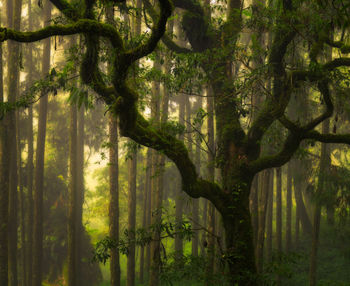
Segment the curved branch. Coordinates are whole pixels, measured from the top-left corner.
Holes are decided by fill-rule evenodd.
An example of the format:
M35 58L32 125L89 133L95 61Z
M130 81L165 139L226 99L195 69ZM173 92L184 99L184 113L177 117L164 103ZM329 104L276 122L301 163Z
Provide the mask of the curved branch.
M162 38L163 43L171 50L177 53L192 53L192 51L191 50L184 47L182 47L177 44L165 33ZM144 5L154 22L159 17L149 0L144 0Z
M342 144L346 144L350 145L350 134L323 134L315 130L313 130L308 132L304 135L304 139L311 139L324 143L331 143Z
M280 167L289 161L297 150L303 138L300 134L290 132L280 152L276 154L260 158L250 163L249 166L252 172L257 173L265 169L276 167Z
M25 32L17 31L10 29L1 28L0 33L0 42L3 42L7 40L13 40L18 42L22 42L26 43L39 41L47 38L53 36L58 36L71 35L81 33L92 33L100 35L109 39L114 47L118 48L122 48L123 46L121 38L118 32L112 25L101 23L97 21L88 19L81 19L71 24L63 25L54 25L48 26L39 30L30 32Z
M304 81L309 80L307 81L314 82L320 80L321 80L325 77L323 71L332 71L337 68L344 66L350 66L350 58L348 57L340 57L342 58L337 58L326 63L322 65L321 66L320 64L318 69L314 71L310 70L297 70L290 73L289 76L290 80L289 81L296 85L298 81Z
M163 38L162 36L162 41L166 46L169 49L174 52L181 54L186 54L195 53L192 50L181 46L175 43L168 35L164 34Z
M326 105L326 109L323 114L322 114L316 118L311 121L303 127L301 128L308 131L314 129L314 128L325 120L332 116L334 110L334 106L332 101L331 98L327 81L323 81L318 84L318 87L323 97L323 99Z
M264 169L273 167L277 167L281 166L289 161L297 150L302 140L307 138L312 139L316 139L308 136L315 136L314 131L310 131L333 114L334 107L330 97L329 89L327 81L323 81L318 84L319 89L322 94L326 104L326 111L318 117L312 120L304 126L300 126L289 119L284 115L278 120L290 131L290 133L286 140L282 149L279 153L274 155L261 158L257 160L252 163L252 168L256 171L260 171Z
M172 3L168 0L159 0L160 8L160 16L156 23L153 27L151 32L151 36L149 38L145 43L140 45L134 49L130 51L126 52L125 57L126 55L127 65L128 65L151 53L156 47L159 41L164 34L165 33L167 20L170 16L172 11Z
M222 202L227 200L223 199L225 195L221 189L216 183L210 182L199 177L196 171L196 168L190 158L187 150L183 142L179 140L175 137L168 134L161 129L154 129L149 122L145 120L141 114L137 113L135 124L133 129L128 128L122 124L120 125L122 134L132 139L136 142L143 145L154 149L163 153L171 160L175 163L181 175L183 190L190 196L194 198L203 197L212 201L219 211L222 209ZM126 112L119 113L120 123L125 118Z
M332 116L334 109L334 107L329 90L328 83L327 79L326 80L319 82L318 87L323 97L323 99L326 105L326 110L319 116L315 118L308 123L303 126L301 126L297 124L291 120L285 115L282 116L279 120L286 128L293 132L302 132L309 131L313 129L325 120Z
M341 53L345 54L350 53L350 45L345 44L343 41L334 41L330 39L326 39L325 41L329 46L334 47L340 49Z

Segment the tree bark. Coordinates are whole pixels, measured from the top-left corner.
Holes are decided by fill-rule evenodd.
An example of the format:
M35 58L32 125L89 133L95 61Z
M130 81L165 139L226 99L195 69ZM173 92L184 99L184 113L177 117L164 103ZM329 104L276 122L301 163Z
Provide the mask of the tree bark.
M70 139L69 152L70 156L69 161L69 175L70 173L69 182L69 199L68 222L68 286L78 286L77 267L77 234L78 231L76 223L77 211L78 198L77 193L77 155L77 108L73 103L70 107Z
M292 241L292 237L291 233L292 227L292 164L293 163L289 162L287 168L287 184L286 205L286 252L287 252L291 251Z
M195 229L200 228L199 217L199 199L192 199L193 205L192 218L193 222L192 224L195 230L193 235L192 242L192 255L194 256L198 256L199 236L199 231ZM195 162L195 163L198 175L199 174L201 173L201 144L200 135L196 133L196 137ZM203 98L199 97L196 104L196 109L202 108L202 99ZM201 132L201 124L199 124L195 127L197 128L197 132Z
M149 228L151 224L151 195L152 197L151 188L152 164L152 151L150 148L147 150L146 171L146 182L147 202L147 206L145 211L146 219L146 226ZM151 261L151 247L149 243L146 247L145 267L145 271L149 279Z
M136 150L131 153L132 157L128 159L128 227L129 243L127 261L127 286L135 286L135 242L136 220L136 179L137 173L136 169L137 165L137 152Z
M33 129L33 108L31 105L28 109L28 121L27 125L28 139L28 146L27 169L27 230L26 237L27 235L26 250L27 253L26 258L27 258L26 263L26 282L28 286L32 286L32 262L33 250L32 252L33 244L33 177L34 165L33 161L34 155L34 150L33 146L34 142ZM30 87L33 81L33 71L34 67L33 62L33 44L29 44L28 59L28 70L27 83ZM30 31L33 30L33 20L31 0L28 0L28 28Z
M18 111L13 111L8 115L9 123L9 135L8 133L10 159L9 182L9 218L8 233L9 237L8 244L8 267L9 281L8 285L14 286L18 286L17 252L18 233L18 176L17 155L18 157L17 148L17 120L16 115ZM19 94L19 62L20 48L18 43L14 42L8 42L8 54L9 58L8 75L8 101L12 103L16 102ZM8 19L9 26L19 31L21 23L22 0L17 0L15 1L7 1Z
M276 171L276 238L278 255L281 255L282 251L282 172L281 167L275 169ZM277 277L277 285L281 285L281 278L279 274Z
M325 191L326 185L324 175L329 171L331 161L330 156L330 146L327 144L321 144L321 153L319 173L318 183L316 195L316 203L314 213L314 219L312 237L312 242L310 260L310 265L309 278L310 286L316 286L317 282L317 255L319 243L319 238L321 215L321 202L320 200L321 196ZM322 124L322 132L325 134L329 133L329 126L330 122L328 118Z
M155 231L154 229L151 245L151 257L150 280L150 285L155 286L159 285L159 276L161 260L161 232L159 227L161 223L163 190L162 189L163 171L161 167L161 159L159 154L154 150L152 152L152 168L151 185L152 189L151 202L151 208L152 212L151 221L151 225L156 226ZM160 83L156 81L153 81L152 86L151 113L152 118L155 125L159 125L160 121L160 104L161 98L160 87ZM154 64L154 68L158 70L161 68L159 55L157 55Z
M296 204L297 206L299 219L304 233L305 234L311 237L312 235L312 225L308 214L304 203L302 192L302 187L306 185L306 184L302 182L307 179L302 175L307 171L305 167L304 168L305 163L304 163L299 160L298 159L295 163L294 187L294 193Z
M181 183L178 184L175 200L176 209L175 212L176 225L175 232L177 233L181 231L182 219L183 212L184 194L182 190L182 186ZM184 95L180 94L179 97L179 123L180 125L184 125L185 119L185 104ZM175 235L175 252L178 257L182 259L183 251L183 240L181 236L182 235ZM180 135L179 139L182 141L184 140L184 136ZM181 178L179 178L179 181L181 181Z
M109 208L109 236L118 242L119 240L119 174L118 146L118 136L117 119L112 114L109 119L109 139L110 143L109 154L109 195L110 199ZM119 256L119 249L113 249L111 252L110 268L111 276L111 286L120 286L120 280L121 278Z
M109 236L117 242L119 242L119 161L118 154L119 150L118 146L119 142L118 133L118 126L117 119L115 114L111 114L109 118L109 140L110 144L109 151ZM121 280L120 257L118 248L111 250L110 264L111 286L120 286ZM106 8L106 17L108 23L114 25L114 6ZM112 69L109 65L107 69Z
M8 225L9 191L9 167L10 161L9 154L8 125L8 120L6 115L5 118L0 121L0 285L8 285ZM3 51L2 47L4 46L0 42L0 103L4 103L4 96L3 73L3 63L2 59ZM1 17L0 15L0 23L1 21Z
M22 159L21 134L19 126L20 119L20 115L19 110L16 115L17 126L16 131L17 129L16 139L17 137L16 147L17 145L17 154L18 180L20 209L20 229L21 227L20 234L21 234L20 241L21 245L20 252L20 256L21 260L19 264L21 267L20 271L21 271L19 276L21 285L26 286L26 246L26 240L25 238L26 234L26 230L25 213L26 215L25 206L25 197L23 187L24 189L23 182L23 178Z
M77 118L77 172L77 209L76 218L75 222L77 230L77 237L76 258L77 264L76 275L78 281L82 281L82 255L83 251L82 246L82 240L84 232L83 221L83 214L84 192L85 188L84 183L84 135L85 118L84 117L85 109L83 104L78 111Z
M266 257L268 262L271 262L272 256L272 249L273 241L272 243L273 233L273 212L274 192L274 172L271 168L270 173L269 193L268 198L267 214L266 229Z
M207 93L207 114L208 112L207 121L208 147L209 147L207 167L207 179L212 182L216 181L215 180L215 154L214 156L215 148L214 120L214 102L212 90L208 86ZM206 274L207 276L206 285L210 285L212 283L212 279L214 271L215 247L215 208L212 203L208 202L208 220L207 251L207 267Z
M48 94L43 94L39 103L39 112L38 129L36 153L36 157L34 195L33 237L33 249L32 286L41 286L42 282L42 273L43 267L42 263L43 253L43 203L44 181L44 166L45 150L46 128L47 114L48 98ZM50 65L50 51L51 47L50 43L50 39L46 39L44 42L42 66L42 75L45 76L49 73ZM51 5L48 1L45 5L45 24L49 24L49 20L51 19Z
M256 257L257 267L258 273L262 273L263 269L263 257L264 249L265 231L266 213L270 190L271 186L270 185L270 180L271 172L269 169L263 171L261 178L262 179L262 183L258 197L259 199L258 217L259 217L257 240L256 253Z

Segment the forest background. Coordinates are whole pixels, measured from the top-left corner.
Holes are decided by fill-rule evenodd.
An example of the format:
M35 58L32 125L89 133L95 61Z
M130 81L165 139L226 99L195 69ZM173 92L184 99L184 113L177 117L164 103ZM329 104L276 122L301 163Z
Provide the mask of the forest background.
M152 26L167 8L148 1L51 1L56 7L48 1L10 0L1 2L2 40L12 39L21 42L36 42L28 44L6 41L1 45L0 86L1 115L0 260L0 285L192 285L349 285L350 244L349 207L349 156L347 146L321 143L350 143L349 134L349 59L343 56L350 52L348 44L349 4L343 1L269 1L238 2L234 1L174 1L174 10L167 23L167 31L159 43L128 67L127 83L138 92L137 108L152 126L176 138L187 153L169 156L168 147L154 146L159 152L141 145L153 145L152 141L123 130L130 120L118 103L103 97L108 92L94 83L87 84L84 65L90 41L99 41L79 29L74 11L86 11L86 18L90 19L88 5L94 3L94 18L117 28L126 49L133 51L151 38ZM244 188L249 189L235 207L246 204L252 218L244 216L231 224L244 224L242 252L230 254L228 229L222 216L224 208L215 194L232 185L234 195ZM113 84L114 59L119 56L111 51L108 26L93 26L92 33L104 35L99 47L98 66L102 80ZM248 177L246 185L228 180L238 175L226 163L234 159L236 163L251 159L255 176ZM224 124L233 125L237 123L256 143L240 149L241 129L234 127L221 128ZM192 173L188 158L194 163L197 179L192 198L183 192L191 193L186 172ZM10 31L33 31L49 25L60 26L45 34L17 34ZM272 60L276 46L285 53L277 64ZM282 92L288 94L286 103L279 95L277 82L283 82ZM181 161L190 167L179 173L176 167L165 155L171 158L181 170ZM226 154L224 148L225 140L235 142ZM256 159L256 149L265 157L265 161ZM291 29L294 37L284 42L283 33L288 37ZM120 136L118 129L138 142ZM302 143L294 138L295 133L304 139ZM114 117L115 112L119 117L121 129ZM231 111L227 112L221 105L229 105ZM285 71L279 75L279 62ZM276 101L281 105L270 111Z

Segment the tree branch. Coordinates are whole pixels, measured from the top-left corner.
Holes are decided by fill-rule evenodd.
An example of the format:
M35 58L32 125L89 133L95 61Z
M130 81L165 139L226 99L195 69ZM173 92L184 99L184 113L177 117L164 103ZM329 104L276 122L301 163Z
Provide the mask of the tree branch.
M132 50L127 52L125 55L127 59L126 59L128 63L132 63L149 54L155 49L159 41L165 33L167 20L170 16L172 11L172 3L168 0L159 0L160 8L160 16L156 23L153 27L151 32L151 36L149 38L145 43L140 45L136 48Z
M24 42L26 43L39 41L50 37L59 35L60 36L77 34L82 33L93 33L98 34L109 39L115 48L122 48L123 46L121 38L117 30L112 26L108 24L101 23L97 21L88 19L81 19L71 24L63 25L54 25L48 26L39 30L30 32L26 32L16 31L12 29L1 28L0 33L0 42L3 42L7 40L13 40L19 42Z

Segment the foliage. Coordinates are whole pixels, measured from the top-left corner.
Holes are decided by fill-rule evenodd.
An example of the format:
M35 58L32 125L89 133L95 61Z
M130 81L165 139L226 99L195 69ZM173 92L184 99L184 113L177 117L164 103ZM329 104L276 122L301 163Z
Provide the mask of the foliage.
M192 226L188 220L184 220L180 223L171 221L165 221L164 219L159 223L155 223L149 226L147 229L141 228L136 229L132 234L126 229L124 230L122 238L118 242L108 236L96 243L95 248L93 255L92 261L101 262L105 264L110 257L110 251L117 248L119 252L123 254L128 255L129 251L129 247L131 243L140 246L144 246L151 243L153 239L155 233L161 233L161 239L164 239L168 237L174 238L175 235L179 235L183 239L187 240L191 240L193 234L192 230Z

